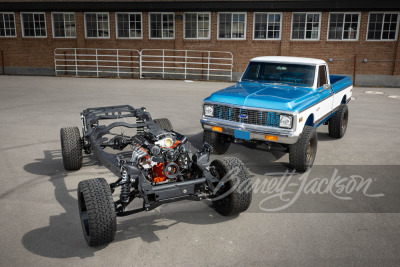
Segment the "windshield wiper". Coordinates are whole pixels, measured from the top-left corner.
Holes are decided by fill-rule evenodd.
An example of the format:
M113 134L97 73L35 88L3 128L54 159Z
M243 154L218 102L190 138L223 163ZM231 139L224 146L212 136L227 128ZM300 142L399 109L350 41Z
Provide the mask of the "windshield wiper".
M260 81L252 79L242 79L242 81L249 82L255 82L259 83Z

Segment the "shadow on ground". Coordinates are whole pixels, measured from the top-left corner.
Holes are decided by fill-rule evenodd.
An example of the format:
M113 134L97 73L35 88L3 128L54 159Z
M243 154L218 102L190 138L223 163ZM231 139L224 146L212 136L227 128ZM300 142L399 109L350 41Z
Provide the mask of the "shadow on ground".
M60 150L45 150L43 158L24 166L24 170L40 177L47 176L54 187L54 195L56 200L63 208L65 212L49 217L49 226L32 230L23 236L22 241L24 247L33 253L49 258L92 257L98 251L104 249L107 245L94 248L88 247L84 241L77 207L76 190L67 188L65 180L74 175L93 177L94 174L107 178L111 173L100 165L98 161L91 156L84 156L84 167L78 172L66 172L63 167L62 159ZM210 204L206 202L189 202L185 201L165 205L151 212L146 212L118 219L118 231L115 242L139 238L148 243L160 241L157 233L180 223L196 224L198 225L219 223L236 218L234 217L223 217L210 208ZM275 162L284 157L286 153L274 150L269 151L263 146L254 147L247 144L232 144L225 156L235 156L242 160L252 173L263 175L268 172L285 172L288 168L288 163ZM191 143L194 150L203 146L202 132L193 135L189 135L188 139Z
M288 153L282 151L285 149L279 145L273 145L272 149L268 149L266 145L256 145L252 143L245 142L241 143L232 143L226 153L221 157L231 157L233 156L239 158L252 173L262 175L266 173L291 171L292 170L289 163ZM199 133L187 136L193 147L196 150L202 147L203 143L203 132L199 132ZM338 139L333 138L326 132L318 131L318 141L333 141ZM283 162L277 162L282 158L286 156L288 158Z
M81 228L76 198L71 195L76 195L76 189L69 190L66 185L65 180L75 172L66 172L63 168L62 159L60 150L53 151L44 151L44 158L28 164L24 166L24 170L30 173L38 175L48 175L54 187L55 200L62 206L64 212L60 214L49 217L49 226L35 229L25 234L22 239L22 243L27 250L38 255L51 258L64 258L77 257L81 258L92 257L98 251L104 249L108 245L93 248L86 245ZM118 230L115 242L131 239L139 238L144 241L149 243L159 241L157 231L167 230L170 227L180 223L197 224L215 224L236 218L234 217L224 217L218 214L204 202L178 202L181 209L173 212L163 212L163 206L151 212L145 212L118 220ZM83 177L85 174L85 167L90 167L89 171L97 166L102 168L95 173L105 174L109 172L98 164L98 162L91 157L85 157L84 166L79 172ZM171 205L178 204L173 202Z
M288 163L276 162L280 159L286 155L287 153L280 151L279 149L283 150L278 146L274 149L269 150L266 145L257 145L250 143L244 142L242 143L232 143L227 152L223 155L218 156L221 157L236 157L240 159L251 172L262 175L267 172L271 172L271 168L275 171L281 171L283 172L289 168ZM194 149L196 150L202 147L203 143L203 132L201 132L196 134L187 136ZM219 157L214 155L213 157Z

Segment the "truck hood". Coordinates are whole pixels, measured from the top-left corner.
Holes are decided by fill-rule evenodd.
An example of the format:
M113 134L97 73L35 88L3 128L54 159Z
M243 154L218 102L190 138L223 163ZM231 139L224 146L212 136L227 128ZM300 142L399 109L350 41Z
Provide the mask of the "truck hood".
M204 100L205 102L209 101L241 106L261 108L296 112L301 107L306 106L309 102L313 102L317 100L318 96L312 88L291 86L282 84L276 84L249 82L239 82L238 84L216 92Z

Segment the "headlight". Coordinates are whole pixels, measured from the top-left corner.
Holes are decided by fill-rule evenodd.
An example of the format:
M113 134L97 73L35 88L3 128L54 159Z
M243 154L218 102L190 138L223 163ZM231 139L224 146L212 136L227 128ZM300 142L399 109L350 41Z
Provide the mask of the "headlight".
M280 120L279 127L286 128L292 128L292 116L286 115L282 115L281 113L280 118Z
M213 116L213 106L211 105L204 105L204 115L207 116Z

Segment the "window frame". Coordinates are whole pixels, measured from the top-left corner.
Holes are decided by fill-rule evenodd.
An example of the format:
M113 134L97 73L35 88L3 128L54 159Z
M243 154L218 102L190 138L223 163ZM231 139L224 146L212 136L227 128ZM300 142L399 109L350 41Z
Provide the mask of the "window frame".
M46 38L48 37L47 32L47 23L46 12L22 12L20 13L21 25L22 37L25 38ZM36 36L36 34L35 32L35 36L25 36L24 29L23 13L24 14L42 14L44 15L45 31L45 36ZM35 30L35 27L34 28Z
M217 40L246 40L247 38L247 12L218 12L217 15ZM244 38L232 38L233 28L233 15L235 14L243 14L245 15L244 26ZM220 29L220 14L230 14L232 15L231 20L231 38L221 38L219 37Z
M76 39L77 32L76 31L76 16L75 12L51 12L52 31L52 34L53 38L68 39ZM74 15L75 23L75 36L71 37L72 36L57 37L55 36L54 25L54 19L53 15L55 14L63 14L64 28L64 34L65 32L65 19L64 15L67 14L71 15L72 14Z
M116 39L143 39L143 15L142 13L144 12L115 12L115 25L116 35ZM141 25L140 29L141 33L141 37L119 37L118 34L118 14L126 14L130 15L132 14L136 15L140 15L140 19ZM130 29L130 24L129 27L129 32L131 28Z
M210 40L211 38L211 12L184 12L183 15L183 38L189 40ZM199 23L198 22L198 15L201 14L208 14L209 16L209 20L208 24L209 28L208 27L209 33L208 37L198 37L198 33L199 29L198 28L198 24L197 24L197 28L196 33L197 37L195 38L189 38L185 37L186 35L186 14L196 14L196 23Z
M368 13L368 20L366 30L366 35L365 39L366 41L377 42L395 42L398 40L398 36L400 17L400 12L392 11L394 12L388 11L373 11ZM377 40L373 39L368 39L368 32L370 21L370 17L371 13L374 14L383 14L384 16L387 14L396 14L398 15L396 24L395 39L382 39L383 29L384 21L384 17L383 20L381 32L381 39Z
M0 12L0 13L3 17L3 22L4 20L4 15L6 14L10 15L8 14L12 14L14 18L14 29L15 35L10 35L0 36L0 38L16 38L17 36L16 23L16 19L15 12ZM5 31L5 28L4 29Z
M258 41L280 41L282 36L282 21L283 13L281 12L254 12L253 15L253 40ZM280 25L279 34L279 38L274 38L256 39L255 36L255 22L256 14L268 14L266 15L272 14L276 15L279 14L280 16ZM268 36L268 21L267 24L267 35L265 36Z
M174 40L175 38L175 13L173 12L149 12L148 15L148 25L149 35L149 39L154 40L163 40L161 39L168 40ZM151 14L161 14L161 37L151 37ZM163 21L162 19L164 14L169 15L173 15L173 37L163 37Z
M292 12L291 23L290 40L291 41L321 41L321 26L322 16L322 12ZM293 36L294 16L296 14L306 14L306 18L308 14L319 14L319 19L318 26L319 24L318 31L318 38L316 39L293 39L292 36ZM305 33L306 31L306 27L304 31Z
M361 12L329 12L328 20L327 37L327 41L344 41L348 42L349 41L357 41L359 40L360 32L361 14ZM357 34L356 39L343 39L344 32L344 28L343 27L342 34L342 39L329 39L330 22L331 14L344 14L344 16L343 25L345 22L345 15L348 14L356 14L358 15Z
M109 12L84 12L84 21L85 35L85 39L110 39L111 34L110 29L110 17ZM87 27L86 18L86 14L96 14L96 23L98 23L98 20L97 15L102 14L102 15L107 14L108 16L108 30L109 34L108 37L98 37L100 36L94 37L88 37L87 34ZM99 29L97 26L97 36L98 34Z

